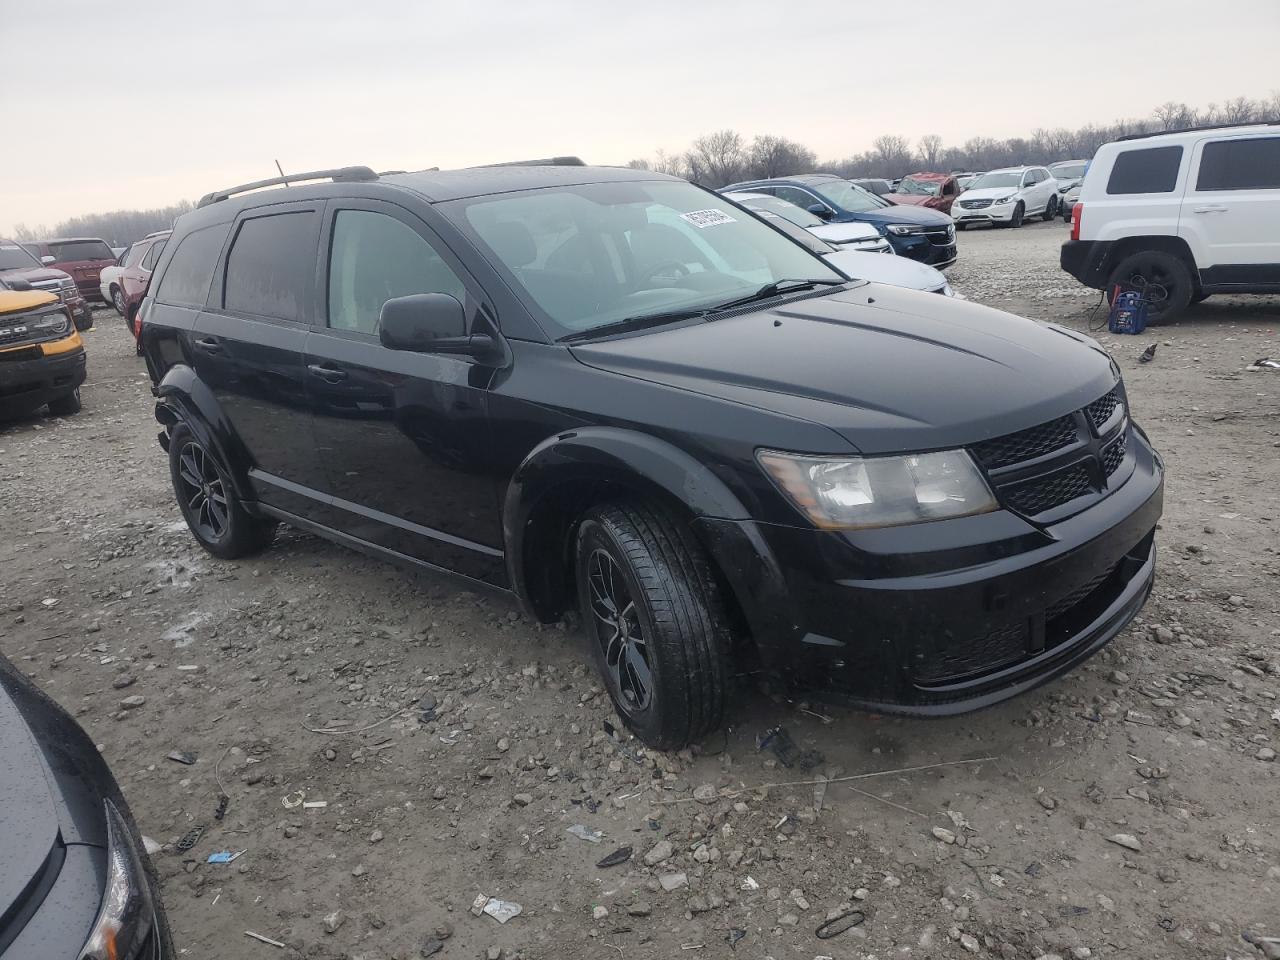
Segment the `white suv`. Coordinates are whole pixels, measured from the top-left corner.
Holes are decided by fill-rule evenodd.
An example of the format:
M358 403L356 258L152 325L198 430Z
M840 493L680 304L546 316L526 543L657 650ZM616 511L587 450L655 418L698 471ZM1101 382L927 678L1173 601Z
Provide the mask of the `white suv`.
M1058 182L1044 166L1004 168L990 171L976 178L956 200L951 211L957 229L962 230L972 223L1001 224L1018 228L1026 217L1040 216L1047 221L1053 219L1058 210Z
M1061 267L1087 286L1114 294L1117 288L1145 290L1150 303L1149 322L1165 321L1191 303L1217 293L1280 293L1280 123L1210 128L1127 138L1103 145L1092 160L1072 214L1072 234L1061 250Z

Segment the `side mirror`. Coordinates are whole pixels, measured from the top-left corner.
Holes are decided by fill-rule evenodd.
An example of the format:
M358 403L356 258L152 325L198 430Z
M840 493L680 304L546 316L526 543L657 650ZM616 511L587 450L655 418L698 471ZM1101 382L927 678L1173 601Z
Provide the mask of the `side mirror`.
M464 355L490 365L497 365L506 358L506 352L498 338L485 333L467 334L464 309L459 299L447 294L431 293L410 295L386 301L381 309L379 323L379 338L384 347L394 350L432 354Z
M814 203L807 207L808 212L824 220L829 220L833 215L833 211L822 203Z
M52 264L56 262L54 257L50 255L43 255L40 259L40 263L47 265Z

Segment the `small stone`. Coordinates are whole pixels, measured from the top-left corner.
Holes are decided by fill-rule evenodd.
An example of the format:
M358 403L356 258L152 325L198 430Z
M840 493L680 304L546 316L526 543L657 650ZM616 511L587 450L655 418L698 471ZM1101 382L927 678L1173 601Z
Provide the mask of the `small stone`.
M1267 762L1271 762L1275 760L1277 756L1276 751L1269 747L1262 747L1255 754L1255 758L1261 761Z
M1089 960L1092 956L1092 952L1090 948L1086 946L1077 946L1072 948L1071 955L1075 960Z
M420 953L423 958L429 958L440 952L444 946L443 940L435 936L431 936L426 938L420 948Z
M1055 810L1057 806L1057 801L1052 797L1044 792L1036 795L1037 802L1046 810L1051 811Z
M956 844L956 834L951 830L941 827L933 827L931 832L934 837L945 844Z
M524 807L529 806L533 801L533 796L528 793L516 793L512 799L517 806Z
M344 914L340 910L337 910L325 916L322 921L326 934L333 934L342 926L346 919Z
M125 710L133 710L139 708L145 704L145 698L140 695L132 695L119 700L120 707Z
M639 901L629 905L626 909L628 915L634 917L648 917L651 913L651 907L649 903L643 901Z
M1118 845L1135 852L1141 852L1141 843L1134 835L1118 833L1106 838L1111 842Z
M796 926L799 922L799 918L797 914L789 912L779 917L778 922L781 926Z
M597 921L606 919L609 915L609 911L604 905L596 905L593 909L593 919Z
M960 937L960 942L963 948L969 952L976 953L979 951L980 947L979 941L973 935L966 933L962 933Z
M354 877L360 877L365 875L368 872L363 864L359 864L351 870L351 875Z
M715 802L718 797L718 792L715 786L711 784L702 784L693 790L693 796L696 801L705 804L710 804Z
M447 795L446 788L442 785L437 785L433 791L432 797L436 800L443 800Z
M368 839L370 844L375 844L381 842L384 838L383 830L375 829L370 835Z
M644 856L644 863L649 866L654 866L670 859L674 852L673 846L669 841L663 840L653 846Z
M502 949L498 946L491 946L486 949L486 960L501 960Z
M658 877L658 882L662 889L667 892L672 892L688 885L687 875L683 872L664 874Z
M1119 670L1112 670L1108 676L1108 680L1113 683L1119 685L1124 685L1129 683L1130 678L1128 674Z
M113 689L124 689L134 684L137 678L133 675L125 674L116 677L112 682Z
M337 756L336 751L331 748L326 748L323 753L324 759L327 761L335 761Z

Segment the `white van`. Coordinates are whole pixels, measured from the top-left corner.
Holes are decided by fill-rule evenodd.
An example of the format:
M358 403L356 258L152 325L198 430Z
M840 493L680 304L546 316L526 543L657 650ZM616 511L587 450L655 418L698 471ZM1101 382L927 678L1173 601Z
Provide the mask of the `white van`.
M1207 128L1126 138L1103 145L1091 162L1072 214L1072 234L1061 250L1061 268L1086 285L1113 294L1117 288L1145 290L1150 303L1149 322L1164 322L1192 303L1216 293L1280 293L1280 122L1242 126Z

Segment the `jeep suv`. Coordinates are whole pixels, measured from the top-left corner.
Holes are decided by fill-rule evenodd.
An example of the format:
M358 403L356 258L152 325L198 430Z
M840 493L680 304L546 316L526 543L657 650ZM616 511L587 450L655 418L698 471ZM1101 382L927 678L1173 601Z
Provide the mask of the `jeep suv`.
M776 229L711 191L650 171L589 167L565 160L383 176L357 166L212 192L174 226L141 309L141 332L176 499L195 538L213 555L230 559L264 549L282 521L371 553L514 594L534 618L551 623L576 605L604 683L626 726L655 748L677 748L720 724L733 676L757 670L805 692L885 711L946 716L999 701L1043 683L1091 657L1135 616L1151 589L1163 484L1161 462L1131 415L1117 365L1087 336L950 298L850 279Z
M1072 234L1061 250L1061 268L1088 286L1113 294L1122 288L1144 291L1149 302L1149 322L1165 322L1191 304L1216 293L1280 293L1280 122L1247 126L1207 128L1125 138L1101 146L1090 165L1072 213Z

